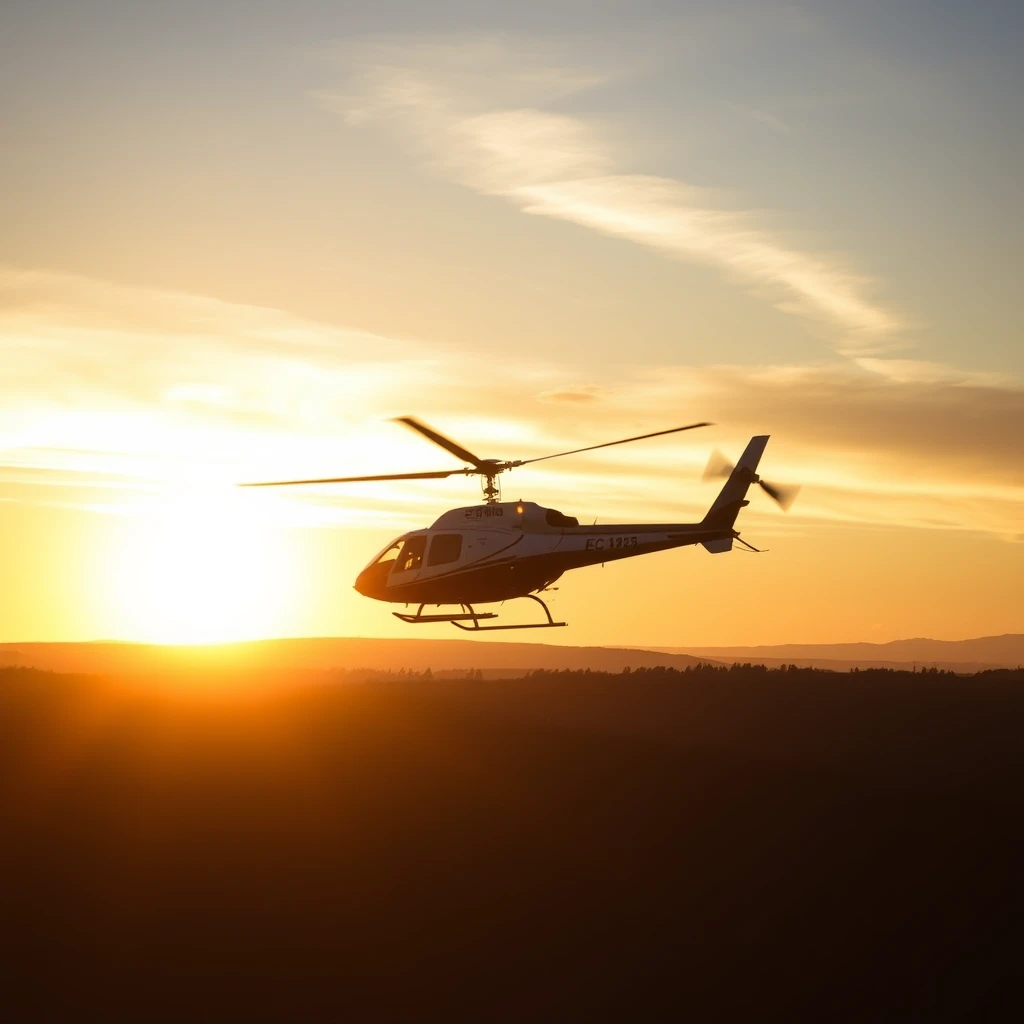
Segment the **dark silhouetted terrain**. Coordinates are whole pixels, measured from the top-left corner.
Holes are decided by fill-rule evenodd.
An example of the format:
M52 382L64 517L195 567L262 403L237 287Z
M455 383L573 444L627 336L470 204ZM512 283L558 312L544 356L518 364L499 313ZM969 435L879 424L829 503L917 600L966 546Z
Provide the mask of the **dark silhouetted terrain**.
M617 675L547 672L506 680L423 678L369 682L318 671L250 689L215 671L129 680L0 669L0 793L5 935L16 951L6 959L6 1001L22 1000L21 1020L52 1018L55 1005L75 1004L77 1019L300 1020L669 1020L1010 1020L1019 1008L1024 818L1024 673L971 676L707 669L684 672L656 669Z

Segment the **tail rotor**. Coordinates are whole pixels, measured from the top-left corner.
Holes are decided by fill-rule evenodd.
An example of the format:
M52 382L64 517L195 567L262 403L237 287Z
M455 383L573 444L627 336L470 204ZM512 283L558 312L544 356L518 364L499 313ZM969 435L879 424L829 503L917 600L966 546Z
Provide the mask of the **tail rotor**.
M745 470L750 476L748 482L756 484L784 510L788 510L795 500L800 490L799 486L773 484L763 480L754 472L750 470ZM703 481L730 478L736 467L717 449L712 452L702 476Z

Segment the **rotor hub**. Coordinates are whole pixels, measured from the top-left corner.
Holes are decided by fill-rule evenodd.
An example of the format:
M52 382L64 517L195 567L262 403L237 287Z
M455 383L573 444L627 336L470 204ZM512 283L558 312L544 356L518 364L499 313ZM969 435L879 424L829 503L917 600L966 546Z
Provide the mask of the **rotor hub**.
M500 485L498 481L498 475L501 471L500 469L493 473L481 473L481 480L482 490L485 504L498 504L501 500L501 494Z

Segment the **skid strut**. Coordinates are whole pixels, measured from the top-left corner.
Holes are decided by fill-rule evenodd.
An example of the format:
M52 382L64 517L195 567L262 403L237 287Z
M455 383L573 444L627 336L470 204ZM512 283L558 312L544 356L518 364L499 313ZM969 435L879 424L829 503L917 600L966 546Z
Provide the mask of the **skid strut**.
M487 631L521 629L565 627L567 622L555 622L546 603L535 594L521 595L537 602L544 611L547 621L534 623L481 625L481 621L497 618L497 612L476 612L470 604L460 604L462 612L423 615L425 604L421 604L415 614L392 612L401 621L411 624L448 622L460 629L468 631Z

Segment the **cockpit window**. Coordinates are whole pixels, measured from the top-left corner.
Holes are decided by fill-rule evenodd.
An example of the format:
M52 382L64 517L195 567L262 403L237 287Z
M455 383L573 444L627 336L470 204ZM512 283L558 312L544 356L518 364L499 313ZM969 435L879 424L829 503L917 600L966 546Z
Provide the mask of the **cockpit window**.
M427 536L423 533L406 539L392 572L410 572L421 567L426 546Z

